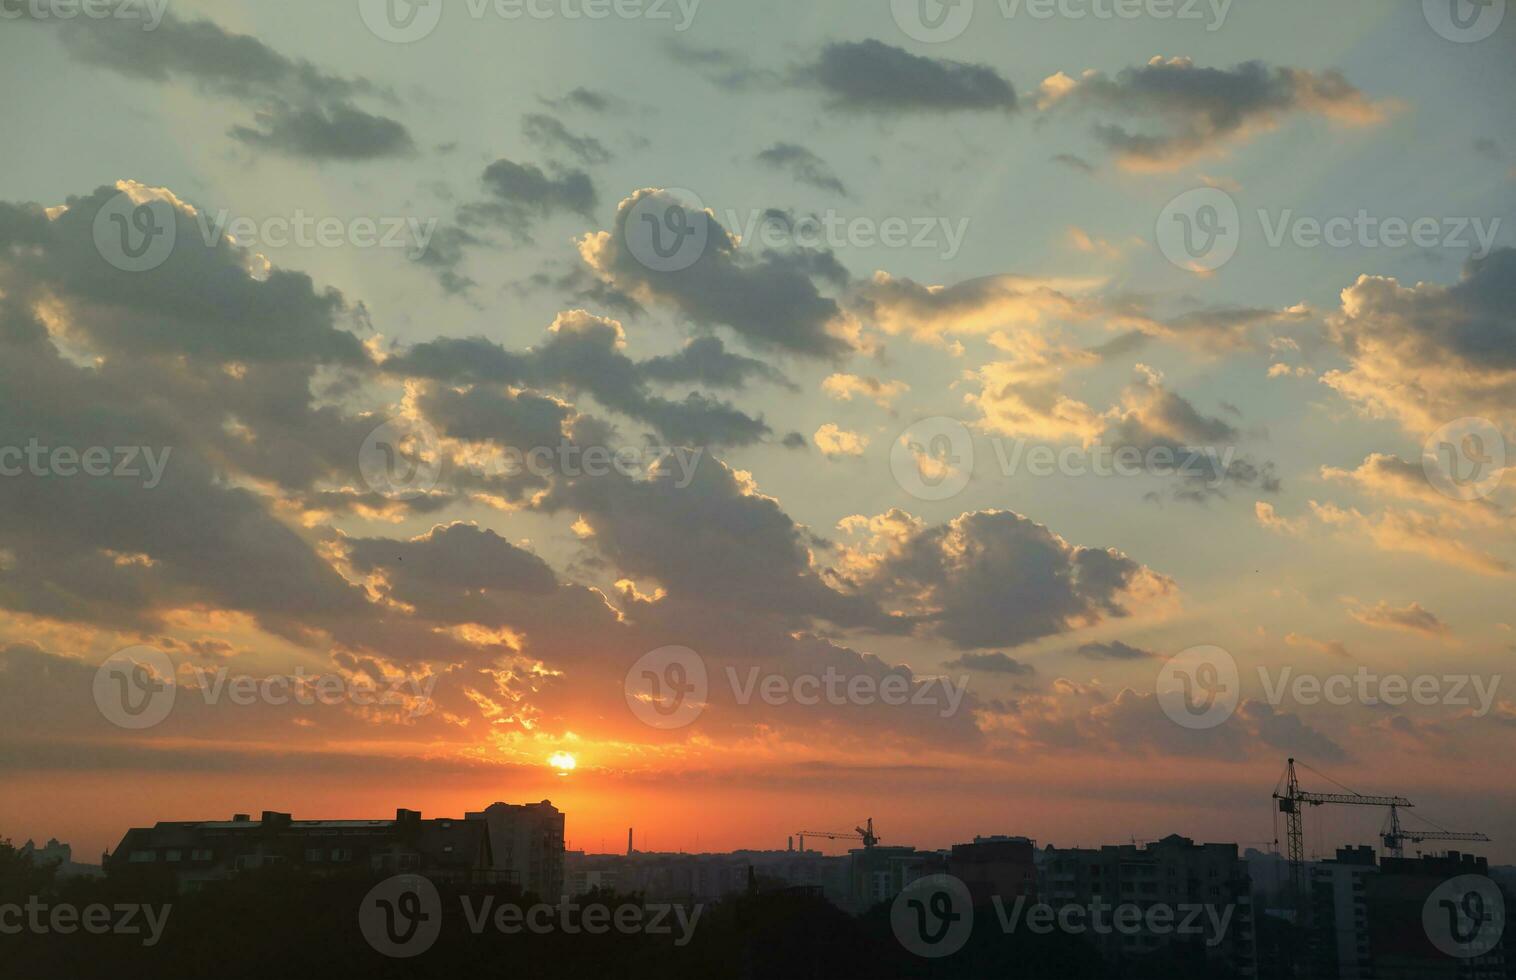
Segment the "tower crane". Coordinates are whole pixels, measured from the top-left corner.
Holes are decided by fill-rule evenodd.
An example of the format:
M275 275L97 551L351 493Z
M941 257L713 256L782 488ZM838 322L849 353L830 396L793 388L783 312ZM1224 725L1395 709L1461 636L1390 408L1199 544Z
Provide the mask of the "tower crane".
M805 840L806 836L823 837L830 840L854 840L861 841L866 849L874 847L880 840L874 833L872 818L869 817L864 827L855 827L854 833L838 832L798 831L800 850L803 854L805 850Z
M1285 814L1287 819L1288 854L1291 888L1298 903L1302 900L1305 892L1303 826L1303 805L1339 804L1402 807L1411 808L1414 804L1402 796L1368 796L1354 792L1325 794L1301 791L1296 771L1296 759L1288 758L1287 768L1273 794L1273 798L1278 801L1278 811Z
M1404 829L1400 823L1397 805L1392 804L1389 808L1388 829L1382 836L1384 847L1394 857L1403 857L1404 843L1408 841L1414 844L1429 840L1451 841L1488 842L1492 839L1480 832L1454 832L1439 830Z

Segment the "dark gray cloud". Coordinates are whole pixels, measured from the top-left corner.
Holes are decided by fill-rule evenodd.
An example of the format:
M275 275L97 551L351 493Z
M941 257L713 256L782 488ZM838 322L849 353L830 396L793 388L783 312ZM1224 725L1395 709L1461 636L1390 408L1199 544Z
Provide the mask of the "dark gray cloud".
M599 140L589 136L583 136L572 133L558 120L551 116L533 113L523 117L522 132L528 141L548 151L562 150L572 154L583 166L610 162L611 154Z
M589 395L606 408L648 424L670 442L693 445L740 445L753 442L770 433L767 425L722 402L694 391L678 401L655 396L648 389L653 384L701 383L713 387L742 388L751 380L780 381L783 377L760 361L727 352L716 337L696 340L677 353L635 362L622 351L623 337L619 323L574 310L559 316L542 344L516 353L483 338L461 339L444 338L419 344L385 361L385 369L400 376L429 378L451 384L522 385ZM456 434L464 435L456 412L444 420ZM557 445L557 437L545 442L509 443L516 446ZM446 396L459 408L457 394Z
M1154 58L1144 65L1123 69L1113 78L1097 71L1085 72L1076 79L1059 72L1043 83L1038 104L1053 110L1085 109L1106 114L1110 119L1095 125L1096 138L1124 164L1138 168L1169 169L1249 134L1250 128L1265 128L1289 113L1314 113L1349 125L1376 122L1384 112L1335 70L1319 73L1250 61L1228 69L1195 66L1188 58ZM1150 120L1157 128L1147 131L1130 130L1131 119Z
M779 142L758 153L756 159L763 164L787 173L798 182L846 196L847 192L845 186L826 162L809 149L794 143Z
M505 228L520 241L529 242L531 230L539 220L554 214L568 212L590 218L598 197L589 174L577 170L557 168L550 174L533 164L521 164L502 158L488 165L480 178L489 197L459 209L459 222L466 225L493 225Z
M1109 660L1138 660L1146 658L1155 658L1159 654L1119 641L1086 643L1077 648L1077 654L1094 659Z
M832 329L840 323L841 311L836 301L820 293L812 277L832 278L836 271L836 260L828 253L799 251L782 253L766 251L756 256L739 250L737 240L706 211L685 210L678 198L658 189L641 189L620 204L612 229L589 237L581 251L591 268L609 285L646 303L664 302L701 326L727 326L756 346L816 357L836 357L851 349L850 343ZM670 214L675 207L695 224L692 241L703 242L703 249L688 266L670 271L656 271L638 259L628 246L627 222L634 208L645 215Z
M230 33L208 20L185 21L166 14L156 29L147 31L135 20L77 18L58 25L58 38L75 59L136 79L158 83L186 80L210 95L237 101L256 109L256 124L233 126L229 135L248 145L308 159L327 160L360 160L409 154L415 149L408 131L399 121L358 109L353 100L365 97L393 102L393 95L365 79L326 74L308 60L287 58L251 36Z
M1015 110L1018 101L1012 85L989 66L914 55L900 48L871 39L859 42L839 42L826 45L815 61L800 71L800 77L820 87L837 107L855 110L906 111Z
M1035 668L1029 664L1017 660L1002 652L989 652L985 653L966 653L944 664L945 668L962 669L986 673L1005 674L1016 676L1028 676L1035 673Z
M1173 581L1113 549L1073 546L1044 526L1007 510L969 512L942 525L925 526L898 512L888 516L896 530L883 554L853 581L854 587L957 647L969 649L996 646L1015 646L1131 613L1129 608L1172 591Z

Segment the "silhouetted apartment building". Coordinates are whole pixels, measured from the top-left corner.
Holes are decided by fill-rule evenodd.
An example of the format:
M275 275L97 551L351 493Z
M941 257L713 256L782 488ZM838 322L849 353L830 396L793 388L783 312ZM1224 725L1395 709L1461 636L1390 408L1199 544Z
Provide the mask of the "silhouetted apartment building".
M1337 849L1336 859L1310 864L1312 939L1311 943L1316 975L1324 980L1371 980L1377 976L1373 966L1370 943L1367 878L1379 873L1375 852L1370 845Z
M131 828L106 862L114 872L136 868L163 869L175 876L181 891L195 890L206 882L228 878L240 872L280 865L298 867L307 872L327 875L414 872L438 881L492 882L490 840L483 822L455 818L423 819L418 811L400 809L393 820L294 820L290 814L265 810L257 821L242 813L227 821L165 821L148 828Z
M1184 944L1209 963L1219 963L1239 977L1256 977L1255 935L1249 875L1235 844L1196 844L1190 839L1173 835L1145 845L1108 845L1095 849L1060 849L1049 846L1043 853L1039 890L1042 901L1057 909L1067 905L1113 908L1130 904L1143 911L1141 924L1130 929L1087 933L1109 963L1141 957L1174 943ZM1172 925L1151 931L1146 925L1166 918ZM1168 912L1161 911L1150 919L1149 909L1165 906ZM1191 919L1189 910L1198 907L1204 910Z
M1034 897L1037 889L1037 871L1035 863L1035 842L1025 837L992 836L987 837L975 836L973 843L953 844L947 860L947 872L963 881L968 888L976 906L989 904L996 895L1006 902L1012 902L1017 896Z
M1434 947L1424 920L1427 902L1436 890L1451 879L1467 875L1489 876L1487 859L1452 851L1444 855L1381 859L1379 873L1364 880L1370 950L1375 980L1507 980L1508 974L1505 946L1499 945L1481 955L1458 958ZM1503 898L1507 913L1513 904L1510 893Z
M488 828L494 868L523 889L542 898L555 901L565 894L564 855L564 815L546 799L538 803L517 805L497 801L481 811L466 813L467 820L483 822Z

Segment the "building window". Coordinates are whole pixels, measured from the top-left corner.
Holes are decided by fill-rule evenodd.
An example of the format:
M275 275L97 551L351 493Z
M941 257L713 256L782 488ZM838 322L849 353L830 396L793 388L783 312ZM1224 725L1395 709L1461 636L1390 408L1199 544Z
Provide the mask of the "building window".
M214 856L213 852L209 849L195 849L191 851L191 861L209 861L213 860Z
M305 860L309 863L319 863L323 860L324 852L322 849L307 849L305 852Z
M129 856L129 863L153 863L156 859L156 852L149 850L139 850L131 852Z

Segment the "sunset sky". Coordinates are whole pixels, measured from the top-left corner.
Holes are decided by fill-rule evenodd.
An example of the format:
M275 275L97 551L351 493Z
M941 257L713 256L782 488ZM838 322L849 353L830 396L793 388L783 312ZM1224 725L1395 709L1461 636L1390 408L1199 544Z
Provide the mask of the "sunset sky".
M88 862L132 826L278 809L302 817L384 817L403 805L436 816L548 797L565 812L571 848L620 850L629 824L648 850L781 847L796 830L848 830L871 815L884 842L936 847L995 832L1082 846L1178 834L1263 847L1276 836L1270 791L1291 754L1359 792L1404 794L1441 827L1490 833L1492 861L1516 862L1516 677L1516 475L1500 473L1516 420L1516 14L1478 38L1418 2L1200 2L1182 17L1037 16L1030 1L959 3L935 29L910 2L672 1L591 19L582 0L441 6L386 30L384 3L168 0L105 19L60 18L0 0L0 114L0 837L68 840ZM1169 657L1217 647L1239 678L1227 716L1209 727L1174 721L1158 694ZM173 673L173 708L155 725L125 728L101 706L102 664L124 649ZM1435 677L1425 704L1309 698L1294 678ZM1377 841L1381 810L1316 808L1305 816L1309 851ZM691 655L708 688L677 724L650 724L638 683L684 683ZM230 689L296 673L332 679L335 703L290 704ZM1100 476L1088 464L1120 449L1194 456L1195 468ZM1492 466L1476 488L1435 471L1447 441ZM798 677L854 679L855 695L803 703ZM636 463L598 475L575 463L590 446ZM399 704L361 704L360 677L407 695ZM409 482L385 482L386 451L409 457ZM663 252L677 231L699 235L695 255ZM855 694L890 678L906 704ZM536 447L553 453L529 473L507 461Z

